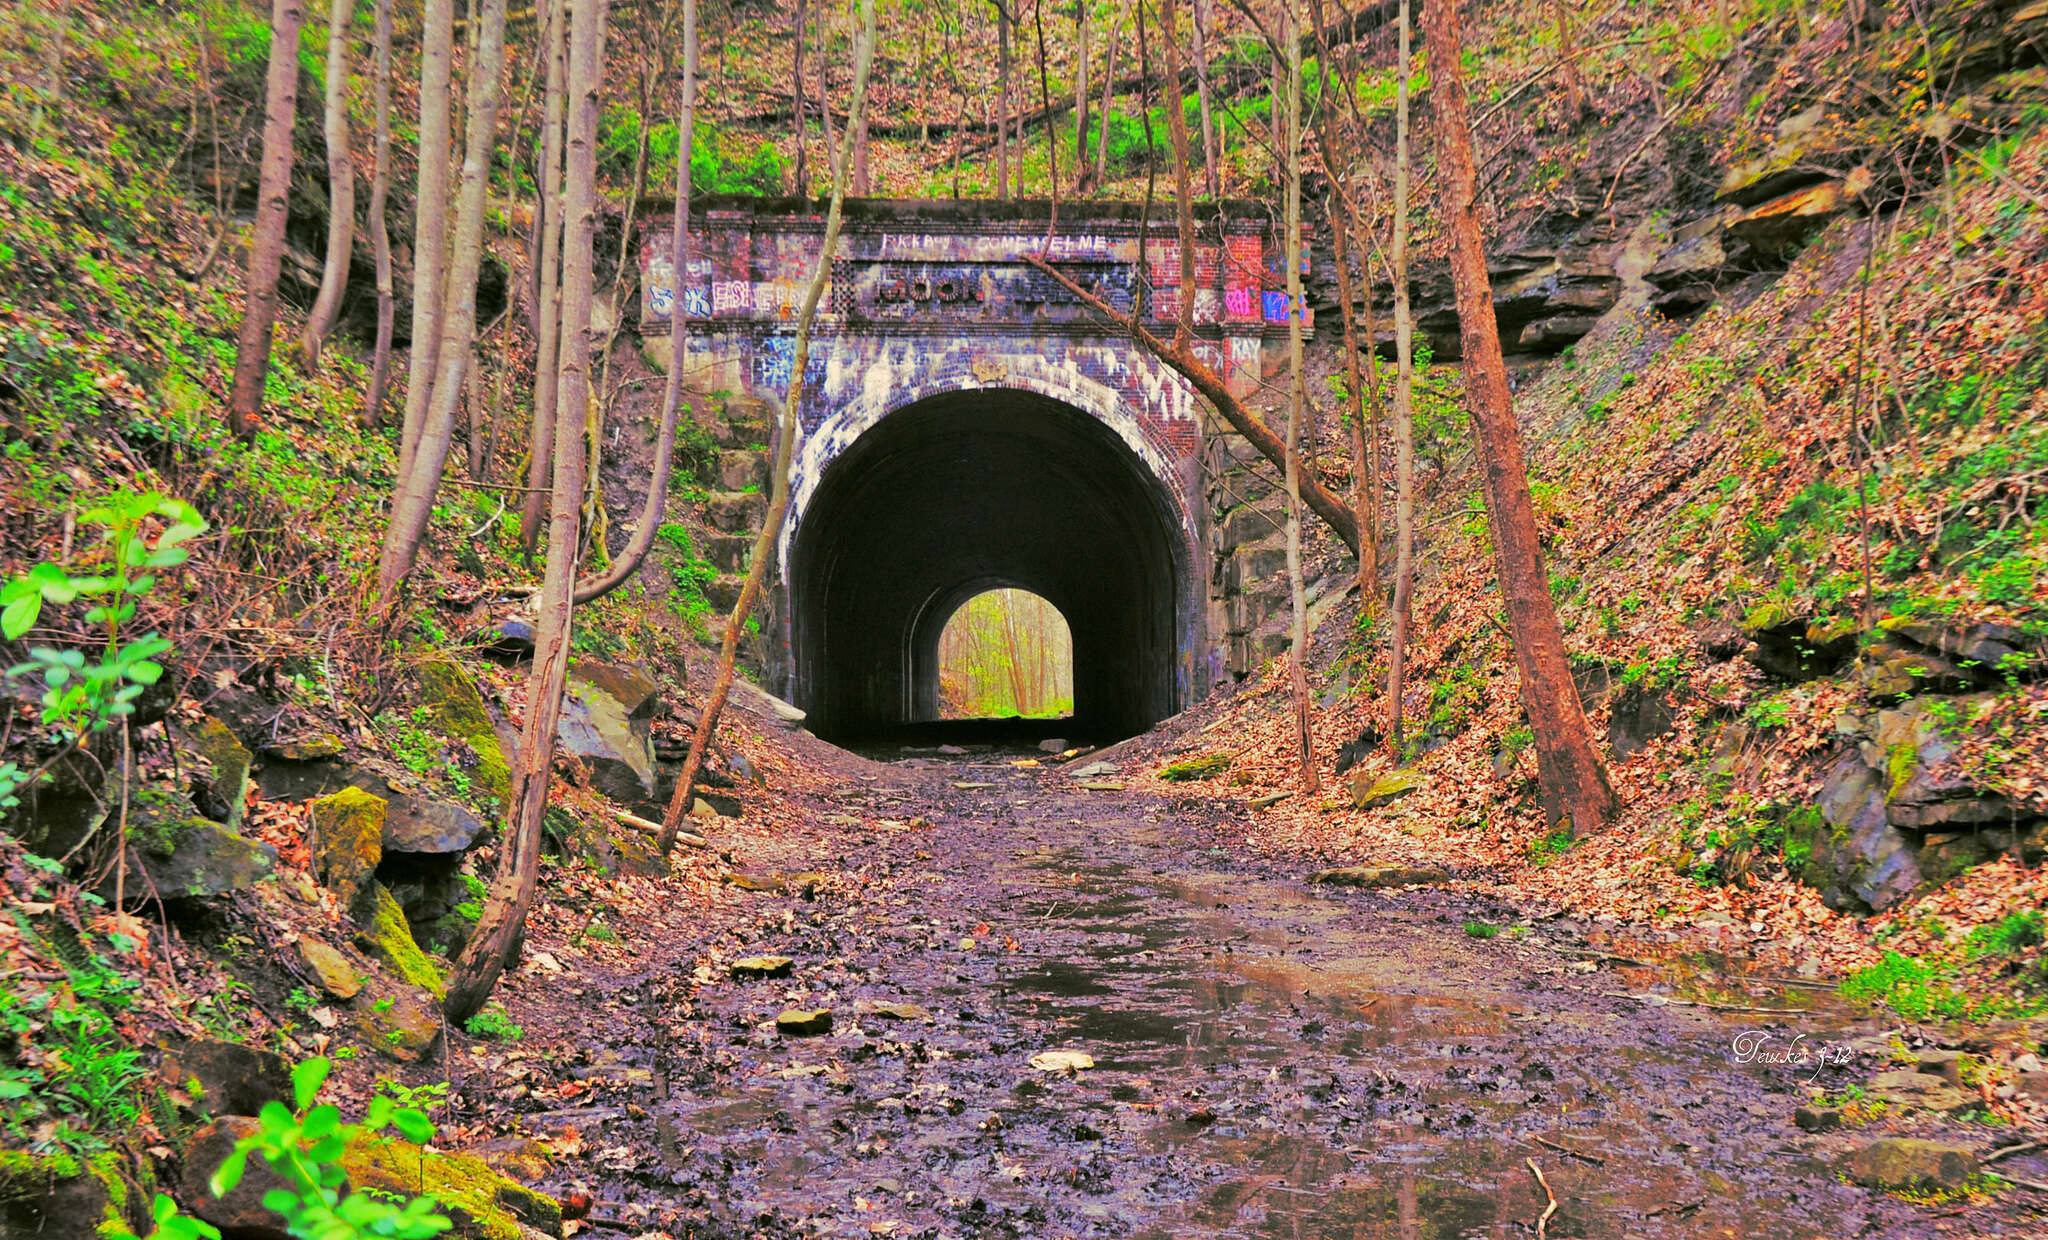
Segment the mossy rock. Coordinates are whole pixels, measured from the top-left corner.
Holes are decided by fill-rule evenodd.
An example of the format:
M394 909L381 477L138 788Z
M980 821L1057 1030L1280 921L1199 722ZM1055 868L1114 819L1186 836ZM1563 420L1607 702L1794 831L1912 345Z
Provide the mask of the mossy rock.
M152 894L162 898L204 898L249 887L274 873L276 851L270 845L251 841L212 820L195 816L155 823L144 839L130 838L126 896L139 899ZM110 891L114 883L110 876L103 888Z
M1350 777L1349 790L1353 806L1363 811L1386 806L1421 789L1423 781L1420 776L1410 770L1398 770L1375 776L1372 771L1360 769Z
M195 799L201 812L233 828L239 827L244 813L254 760L253 755L226 724L207 714L194 724L177 726L176 737L183 750L193 759Z
M420 705L427 709L433 730L465 744L476 757L477 766L469 772L474 795L480 802L504 807L511 801L511 775L490 711L475 681L461 665L445 657L425 661L418 670L421 693Z
M366 892L356 944L410 985L426 990L438 1000L445 998L448 983L441 970L416 942L401 906L388 889L373 880Z
M344 906L353 909L369 884L374 883L376 868L381 860L388 802L359 788L349 787L310 804L311 850L320 882L336 894Z
M395 981L378 971L366 979L366 988L351 1004L357 1031L363 1043L396 1062L409 1063L422 1059L439 1040L444 1026L439 1006L433 995L423 988Z
M117 1155L107 1151L82 1159L67 1152L40 1155L20 1150L0 1149L0 1237L98 1237L108 1240L131 1236L131 1198Z
M1167 763L1160 771L1160 778L1169 781L1188 781L1206 779L1222 773L1230 767L1232 759L1228 754L1214 753Z
M1787 600L1771 599L1763 602L1749 612L1739 626L1744 633L1753 636L1761 632L1776 630L1801 621L1801 617Z
M363 1134L351 1141L340 1162L352 1187L408 1195L423 1193L434 1197L455 1225L449 1235L465 1240L521 1240L523 1226L551 1236L561 1236L561 1206L556 1199L526 1187L498 1173L480 1159L465 1154L429 1152L399 1140Z

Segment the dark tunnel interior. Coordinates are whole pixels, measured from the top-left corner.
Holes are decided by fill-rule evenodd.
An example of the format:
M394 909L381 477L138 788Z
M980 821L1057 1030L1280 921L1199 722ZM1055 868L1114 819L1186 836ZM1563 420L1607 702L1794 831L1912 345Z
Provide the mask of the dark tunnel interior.
M1011 585L1041 595L1063 613L1072 634L1074 714L1067 734L1099 742L1134 734L1182 707L1181 653L1190 620L1185 547L1165 487L1112 430L1073 406L1026 391L978 389L931 397L889 415L862 435L828 466L794 536L789 565L792 695L818 735L841 741L870 739L939 717L939 640L945 622L964 601L986 589Z

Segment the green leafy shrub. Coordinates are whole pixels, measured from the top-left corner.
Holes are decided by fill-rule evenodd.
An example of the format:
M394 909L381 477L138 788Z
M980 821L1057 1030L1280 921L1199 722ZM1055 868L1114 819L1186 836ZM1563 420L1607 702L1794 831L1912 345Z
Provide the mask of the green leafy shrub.
M272 1099L258 1113L259 1130L241 1141L211 1177L210 1187L216 1196L224 1196L242 1181L250 1155L260 1157L288 1186L265 1193L263 1205L283 1217L289 1234L309 1240L353 1240L384 1236L396 1240L428 1240L453 1226L432 1197L417 1197L401 1203L362 1191L340 1194L347 1177L340 1162L353 1139L394 1128L405 1141L421 1145L433 1139L434 1126L427 1116L384 1095L372 1098L362 1124L344 1124L336 1106L314 1103L332 1065L322 1057L299 1063L292 1075L296 1111Z
M490 1004L470 1018L465 1024L465 1029L474 1037L506 1042L517 1041L523 1038L523 1028L512 1021L507 1011L500 1005Z

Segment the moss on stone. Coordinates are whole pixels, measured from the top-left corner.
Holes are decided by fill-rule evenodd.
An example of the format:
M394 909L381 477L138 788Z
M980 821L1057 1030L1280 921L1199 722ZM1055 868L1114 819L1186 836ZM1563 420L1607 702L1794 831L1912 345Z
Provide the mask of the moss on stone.
M352 1186L409 1195L422 1194L434 1196L455 1224L451 1234L464 1240L520 1240L522 1225L559 1236L562 1210L558 1201L503 1176L475 1157L463 1154L427 1152L406 1142L361 1133L351 1141L341 1160Z
M69 1153L35 1154L24 1150L0 1149L0 1205L48 1202L60 1186L89 1178L97 1183L97 1198L81 1212L93 1214L91 1234L107 1240L133 1236L127 1216L130 1199L129 1185L122 1175L119 1155L106 1150L83 1161ZM67 1217L45 1221L69 1227L89 1222L67 1210ZM82 1203L74 1197L73 1208Z
M353 908L380 863L388 802L359 788L350 787L312 802L310 809L313 855L321 882L334 892L346 907Z
M1887 753L1888 792L1886 796L1887 802L1897 798L1914 776L1919 766L1917 745L1909 740L1894 745Z
M457 663L442 656L421 663L418 672L422 695L421 705L427 710L432 726L444 736L461 741L477 756L477 768L469 773L475 796L496 808L510 804L511 780L509 768L486 702L471 675Z
M356 937L357 944L407 983L428 990L437 1000L445 998L447 983L442 971L417 944L401 907L388 889L372 880L364 896L364 914L360 919L361 929Z

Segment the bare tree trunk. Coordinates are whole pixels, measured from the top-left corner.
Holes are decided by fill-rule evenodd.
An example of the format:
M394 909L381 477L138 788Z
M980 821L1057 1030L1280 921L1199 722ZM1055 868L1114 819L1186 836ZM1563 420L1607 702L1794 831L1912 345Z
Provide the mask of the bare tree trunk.
M421 83L414 244L413 300L405 413L400 436L397 477L401 483L413 473L412 462L429 405L438 357L441 309L445 285L448 189L450 172L453 33L453 0L425 0L422 20Z
M303 23L303 0L272 0L272 33L266 78L265 119L257 210L245 280L245 303L228 412L229 430L243 438L252 438L260 426L263 395L271 351L289 196L297 90L299 33Z
M569 0L543 0L547 5L547 60L540 170L536 208L543 229L539 251L539 294L537 302L536 377L542 379L555 373L561 345L561 254L564 226L562 190ZM520 527L520 547L529 563L538 543L551 471L552 446L557 415L557 384L537 381L533 401L532 433Z
M1412 321L1407 263L1412 159L1410 144L1411 10L1409 0L1401 0L1398 22L1396 149L1393 198L1392 285L1396 338L1397 372L1393 405L1396 481L1396 566L1392 608L1388 690L1389 736L1398 761L1404 741L1403 705L1413 577L1414 513L1412 387Z
M1105 41L1105 62L1094 170L1093 184L1099 187L1107 182L1107 153L1114 89L1118 46L1123 25L1127 24L1137 0L1127 0L1122 17L1115 19Z
M568 664L583 473L582 418L558 418L552 448L555 460L548 547L534 663L498 867L477 926L453 970L444 1010L451 1021L460 1023L481 1008L521 938L537 889L544 814L548 798L559 712ZM559 383L559 408L582 409L589 402L596 209L596 154L605 0L579 0L571 14L569 88L573 109L567 155L563 309L566 325L559 375L537 374L538 384ZM486 21L493 8L502 20L503 0L487 0Z
M374 615L386 623L395 613L399 592L417 557L452 445L454 421L471 358L476 322L476 287L482 261L484 218L503 68L506 0L482 0L477 58L470 70L465 151L440 319L441 330L431 403L422 424L410 473L401 475L380 560Z
M1301 549L1301 465L1300 442L1305 396L1302 336L1306 318L1301 275L1302 241L1301 199L1302 71L1299 31L1301 21L1300 0L1287 0L1287 144L1284 161L1286 174L1286 245L1288 313L1289 407L1287 426L1287 507L1286 554L1292 612L1290 678L1303 791L1313 795L1320 786L1314 751L1311 699L1305 674L1309 647ZM1171 115L1182 115L1177 89Z
M996 18L998 38L998 92L995 111L995 123L997 127L997 171L994 197L1000 201L1010 196L1010 166L1009 119L1012 107L1010 24L1007 10L1002 0L992 0Z
M793 173L794 182L793 191L799 197L808 198L807 163L807 122L805 112L805 84L803 59L806 22L806 0L796 0L792 40L793 114L796 131L796 149Z
M575 603L584 605L614 590L631 578L649 551L665 511L680 405L687 339L687 319L684 294L689 246L691 179L698 59L696 0L683 0L684 42L683 97L679 116L675 198L671 261L676 283L671 308L671 360L665 385L652 477L640 518L623 553L602 577L576 583Z
M1216 129L1213 119L1211 89L1208 70L1207 29L1210 19L1209 0L1194 0L1192 13L1193 31L1194 70L1198 95L1205 165L1205 183L1211 200L1220 199L1219 162ZM1329 175L1336 176L1333 168Z
M1567 97L1568 123L1575 126L1584 117L1585 99L1571 25L1564 0L1552 0L1559 47L1560 64Z
M833 121L830 110L829 71L830 48L829 44L830 22L829 6L821 2L818 7L816 23L817 36L818 86L818 111L821 123L821 152L826 164L827 176L831 175L831 164L835 147Z
M1369 446L1376 434L1368 435L1366 424L1366 403L1361 374L1349 256L1350 246L1349 209L1334 187L1330 195L1330 212L1342 327L1346 384L1352 407L1350 433L1354 486L1354 505L1360 533L1358 576L1361 615L1369 618L1378 612L1379 536L1377 504ZM1369 305L1370 284L1366 290Z
M813 323L837 248L852 154L851 131L830 164L831 198L819 254L797 318L789 386L778 427L769 510L753 546L748 575L729 618L722 640L720 661L674 792L665 812L659 843L664 856L672 848L683 817L692 804L693 786L730 690L736 664L738 638L759 596L789 504L790 471L803 397ZM863 113L876 40L875 0L860 0L859 20L854 42L854 70L848 131Z
M1547 818L1582 833L1599 829L1618 808L1573 683L1545 572L1492 301L1480 223L1474 208L1477 188L1455 4L1431 3L1425 7L1424 21L1447 227L1466 375L1466 401L1474 422L1498 572L1511 626L1525 709L1534 733L1538 772Z
M376 122L374 145L374 166L368 216L376 274L377 309L376 338L368 393L363 416L365 427L380 427L388 387L395 314L395 294L387 213L390 182L390 101L392 70L392 0L376 0L374 69Z
M1075 0L1074 10L1076 31L1075 92L1075 106L1076 122L1075 137L1076 193L1087 191L1089 177L1087 139L1089 124L1090 25L1087 19L1087 0Z
M324 126L330 199L327 242L321 283L298 342L301 365L308 371L317 368L321 349L337 318L348 280L354 235L354 171L351 156L347 105L349 29L354 6L352 0L331 0L327 45Z

